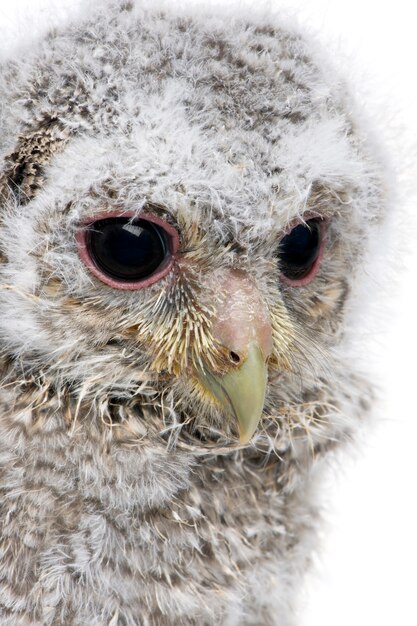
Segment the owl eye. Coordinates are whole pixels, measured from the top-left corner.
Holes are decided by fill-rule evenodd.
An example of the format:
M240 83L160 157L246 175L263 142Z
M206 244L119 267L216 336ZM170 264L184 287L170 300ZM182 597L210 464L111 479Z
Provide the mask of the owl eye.
M318 269L324 245L324 230L325 220L318 218L312 218L297 224L280 240L278 251L278 255L282 281L293 286L302 286L310 282L315 275Z
M106 284L121 289L139 289L154 283L168 273L172 266L174 255L178 246L178 236L174 228L162 220L154 216L131 217L125 214L121 216L105 216L91 220L78 231L77 238L80 257L92 272L96 276Z

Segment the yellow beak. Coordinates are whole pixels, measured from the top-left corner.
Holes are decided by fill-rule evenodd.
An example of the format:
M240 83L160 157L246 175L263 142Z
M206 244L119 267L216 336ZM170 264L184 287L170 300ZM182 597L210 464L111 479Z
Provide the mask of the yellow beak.
M253 342L248 346L247 356L241 365L222 376L214 374L207 370L199 370L197 374L200 382L203 386L218 402L224 411L236 419L238 425L241 443L248 443L257 428L263 410L267 381L267 369L265 360L257 343Z

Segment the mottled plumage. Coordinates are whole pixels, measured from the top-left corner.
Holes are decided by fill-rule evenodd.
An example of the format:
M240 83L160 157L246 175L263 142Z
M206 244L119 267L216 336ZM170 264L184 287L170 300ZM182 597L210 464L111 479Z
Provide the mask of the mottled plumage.
M127 2L108 5L38 42L24 56L3 62L0 81L0 261L1 416L0 421L0 619L2 626L78 625L147 626L168 625L287 626L294 623L296 593L313 549L318 518L313 489L322 458L351 435L366 412L371 393L347 355L351 329L345 325L345 313L354 306L352 291L370 233L384 210L382 174L374 148L345 87L312 42L277 17L203 13L165 8L158 10ZM168 274L141 290L117 289L102 282L85 266L76 235L91 216L122 213L160 218L178 233L178 248ZM226 333L241 338L254 319L254 338L264 334L268 381L261 420L250 443L239 443L237 424L206 386L205 371L219 380L242 367ZM316 276L306 285L293 286L280 275L279 241L303 215L326 224L326 245Z

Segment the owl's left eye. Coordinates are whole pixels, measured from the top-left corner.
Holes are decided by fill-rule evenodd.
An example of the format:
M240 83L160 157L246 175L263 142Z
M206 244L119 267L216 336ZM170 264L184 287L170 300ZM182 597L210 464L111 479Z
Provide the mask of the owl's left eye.
M138 217L131 217L125 214L121 215L107 214L101 216L97 216L83 225L77 234L78 249L81 258L95 276L105 283L113 287L121 289L139 289L152 284L167 274L172 267L174 255L178 246L178 235L173 227L159 218L149 215L142 215Z
M282 282L294 286L303 286L309 283L315 275L318 269L324 246L324 236L326 220L320 218L314 217L301 222L296 222L279 243L278 254Z

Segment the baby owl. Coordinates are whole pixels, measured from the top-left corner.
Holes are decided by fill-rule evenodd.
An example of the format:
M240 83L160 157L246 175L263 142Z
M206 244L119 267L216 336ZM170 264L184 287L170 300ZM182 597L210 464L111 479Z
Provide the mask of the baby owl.
M144 2L102 2L2 63L0 73L0 622L2 626L288 626L295 623L296 596L313 551L319 514L313 493L324 458L349 438L366 413L372 393L347 356L351 332L347 314L355 304L354 291L367 243L383 211L384 196L378 152L368 137L360 114L322 52L293 26L272 15L211 11Z

